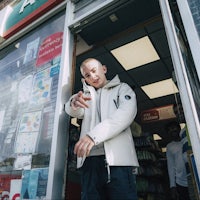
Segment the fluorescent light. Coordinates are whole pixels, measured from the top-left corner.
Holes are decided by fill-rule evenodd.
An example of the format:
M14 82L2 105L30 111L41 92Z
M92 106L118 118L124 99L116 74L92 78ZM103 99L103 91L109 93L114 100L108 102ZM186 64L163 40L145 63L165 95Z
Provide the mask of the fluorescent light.
M157 134L153 134L153 139L156 140L162 140L162 138Z
M113 50L111 52L113 55L126 70L131 70L129 69L135 68L148 63L155 61L160 59L150 40L148 36L146 36L144 37L127 44Z
M148 95L150 99L158 98L159 97L166 96L172 94L178 93L178 90L172 79L170 79L172 78L168 79L154 83L147 85L141 87L144 92Z

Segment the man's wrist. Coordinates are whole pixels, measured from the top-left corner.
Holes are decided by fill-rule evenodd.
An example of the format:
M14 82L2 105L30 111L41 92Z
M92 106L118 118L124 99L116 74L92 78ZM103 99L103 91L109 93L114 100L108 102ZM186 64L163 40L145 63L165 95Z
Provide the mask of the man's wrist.
M92 140L90 141L94 142L95 145L95 142L91 136L87 134L85 135L87 136Z

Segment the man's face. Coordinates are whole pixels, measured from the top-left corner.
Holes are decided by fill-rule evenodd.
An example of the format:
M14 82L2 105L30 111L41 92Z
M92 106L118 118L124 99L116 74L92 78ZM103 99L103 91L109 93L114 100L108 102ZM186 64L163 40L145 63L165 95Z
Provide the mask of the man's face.
M177 126L173 125L169 127L168 126L167 133L168 131L168 135L169 133L173 141L174 139L175 141L181 138L179 136L180 130Z
M102 66L98 61L94 60L89 60L85 65L81 67L81 72L86 82L90 85L96 88L96 89L101 88L106 84L107 80L105 75L107 71L107 70L106 66Z

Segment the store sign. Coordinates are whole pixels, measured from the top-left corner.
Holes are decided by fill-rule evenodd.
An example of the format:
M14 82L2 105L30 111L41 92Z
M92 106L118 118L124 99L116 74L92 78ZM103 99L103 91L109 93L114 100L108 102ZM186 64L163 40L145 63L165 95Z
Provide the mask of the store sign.
M46 63L51 60L57 56L61 54L62 49L63 33L64 32L58 32L56 33L51 35L44 39L44 40L41 45L39 49L39 52L37 57L36 66L38 67Z
M3 28L3 38L7 39L34 21L43 15L57 5L64 1L65 0L23 0L18 3L15 4L11 7L10 5L11 10L7 16L6 19L4 17L5 24Z
M144 123L150 122L154 122L158 121L163 120L171 119L176 117L173 111L173 105L168 105L166 106L153 108L153 109L146 110L141 113L141 121Z

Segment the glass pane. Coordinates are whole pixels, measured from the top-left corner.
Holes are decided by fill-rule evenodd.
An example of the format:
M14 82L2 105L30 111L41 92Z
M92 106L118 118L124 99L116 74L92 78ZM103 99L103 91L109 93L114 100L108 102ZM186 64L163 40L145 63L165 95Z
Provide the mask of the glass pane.
M48 167L49 163L51 148L57 92L58 84L62 45L64 24L64 15L61 13L55 17L20 39L4 49L0 53L0 126L0 144L1 148L0 157L0 172L42 167Z
M180 15L177 4L175 0L171 0L170 3L171 8L175 25L176 25L176 31L178 38L179 44L181 51L187 74L192 92L194 100L196 107L196 109L200 120L200 82L197 73L195 65L193 59L185 32L184 28Z

